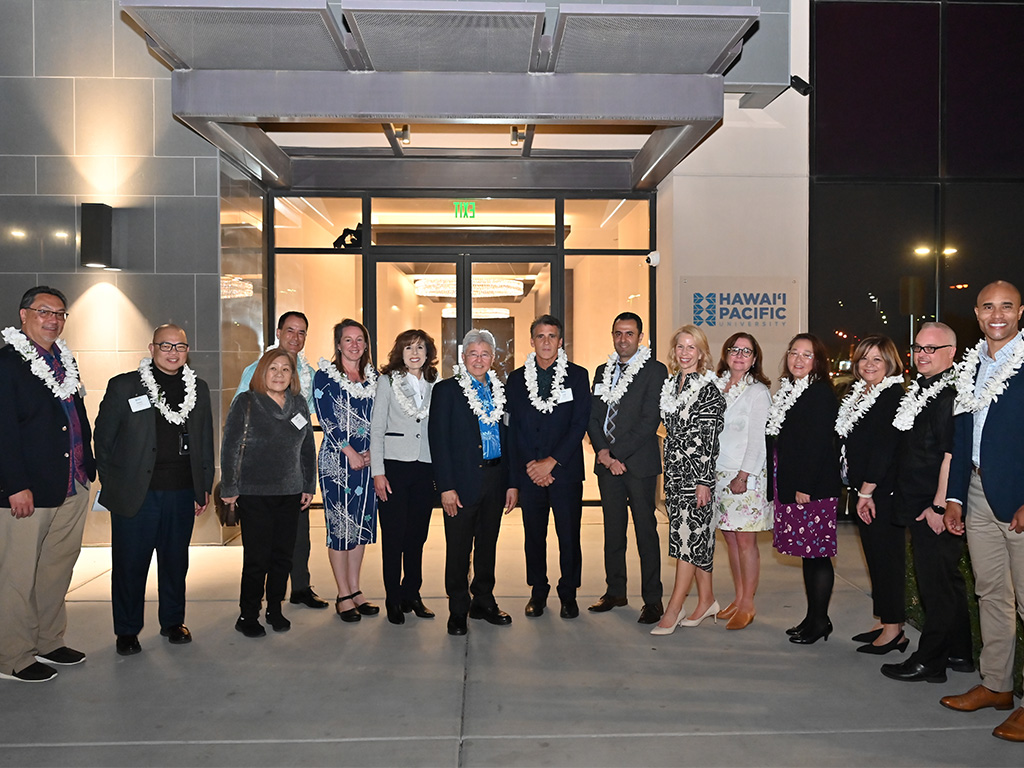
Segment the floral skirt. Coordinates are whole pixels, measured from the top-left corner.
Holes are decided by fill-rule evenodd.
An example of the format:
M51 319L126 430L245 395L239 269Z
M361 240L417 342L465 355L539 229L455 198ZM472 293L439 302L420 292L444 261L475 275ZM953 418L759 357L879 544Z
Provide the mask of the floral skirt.
M774 505L773 547L782 554L807 558L835 557L837 553L837 514L838 498L831 498L812 500L805 504L791 503L782 503L776 497ZM777 479L777 454L773 458L773 470ZM776 493L779 485L775 482Z
M725 531L752 532L773 530L772 517L773 505L766 497L766 478L764 473L748 476L748 490L741 494L733 494L728 486L737 474L735 470L716 473L717 482L714 499L718 515L718 528Z

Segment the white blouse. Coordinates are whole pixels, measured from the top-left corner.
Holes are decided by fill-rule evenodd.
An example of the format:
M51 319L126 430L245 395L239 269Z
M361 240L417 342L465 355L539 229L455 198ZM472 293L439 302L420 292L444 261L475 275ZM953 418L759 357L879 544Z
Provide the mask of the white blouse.
M736 472L742 470L751 475L761 475L766 469L766 450L765 429L771 397L768 387L756 381L749 385L725 411L724 429L720 436L720 447L717 465L718 472Z

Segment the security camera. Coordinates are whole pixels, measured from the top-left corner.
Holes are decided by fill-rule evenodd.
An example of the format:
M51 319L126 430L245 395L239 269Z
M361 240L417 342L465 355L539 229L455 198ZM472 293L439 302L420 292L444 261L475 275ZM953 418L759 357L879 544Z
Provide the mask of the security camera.
M656 250L649 253L645 260L647 264L653 267L657 267L660 262L660 252Z

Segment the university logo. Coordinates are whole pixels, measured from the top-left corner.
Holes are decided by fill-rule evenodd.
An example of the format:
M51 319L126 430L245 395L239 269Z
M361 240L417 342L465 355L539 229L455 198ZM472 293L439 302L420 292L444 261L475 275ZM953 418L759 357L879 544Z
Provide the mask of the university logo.
M703 325L712 326L716 326L716 315L717 293L711 293L704 294L695 292L693 295L693 319L694 325L699 326Z

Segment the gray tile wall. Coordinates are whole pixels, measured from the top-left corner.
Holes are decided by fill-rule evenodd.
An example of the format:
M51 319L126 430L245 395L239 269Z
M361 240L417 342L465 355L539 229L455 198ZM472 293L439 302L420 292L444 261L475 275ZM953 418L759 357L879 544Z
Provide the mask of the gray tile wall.
M215 421L220 420L220 281L219 180L217 151L171 118L170 71L149 52L144 38L122 14L116 0L3 0L0 27L0 325L18 324L17 303L26 287L48 283L67 293L71 312L65 336L79 355L90 414L94 418L110 375L135 367L146 351L152 327L173 321L185 328L192 346L191 364L212 389ZM117 274L80 267L78 254L79 208L83 202L102 202L114 207L116 260L125 270ZM220 543L219 527L201 518L195 540ZM101 513L93 513L89 537L101 542L109 529Z

